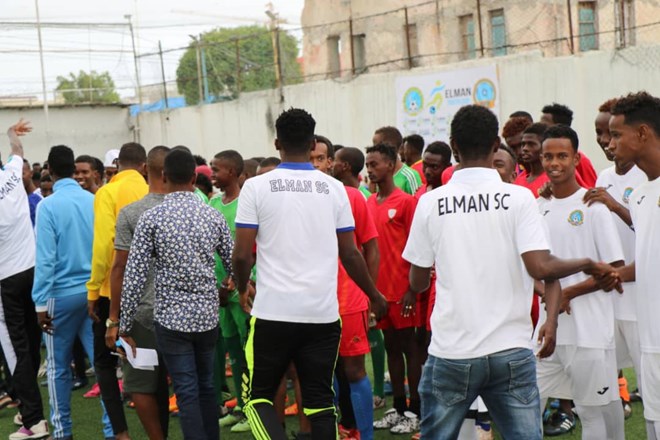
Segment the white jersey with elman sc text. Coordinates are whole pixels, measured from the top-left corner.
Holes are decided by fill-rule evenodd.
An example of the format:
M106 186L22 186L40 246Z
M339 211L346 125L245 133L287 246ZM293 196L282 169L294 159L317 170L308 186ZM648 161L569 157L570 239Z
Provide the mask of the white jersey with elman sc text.
M589 207L582 201L587 189L581 188L570 196L560 199L553 198L549 199L538 198L539 209L546 223L553 254L560 258L588 258L609 263L625 259L615 224L610 211L603 204L595 203ZM557 336L557 345L573 345L588 348L611 349L615 348L614 335L613 293L600 290L571 299L571 315L560 314ZM574 285L589 278L585 273L578 273L560 280L562 288Z
M657 321L660 314L660 296L657 291L660 284L660 226L660 177L636 188L631 197L630 202L631 214L636 235L636 249L635 253L638 325L642 352L651 353L660 353L660 326Z
M308 163L282 163L274 170L246 181L241 191L236 218L236 228L258 228L256 239L257 248L256 269L258 274L256 289L257 293L252 311L252 316L266 320L306 323L330 323L339 320L337 292L338 248L336 232L354 231L354 221L347 194L341 182L315 169Z
M14 155L9 157L8 161L0 170L0 280L4 279L34 267L35 263L35 239L30 216L28 198L22 182L23 161L21 157Z
M478 357L513 348L531 348L532 323L530 317L533 291L531 279L524 269L521 257L525 252L549 249L540 216L532 194L528 189L502 182L496 170L483 168L468 168L456 171L449 183L423 195L418 204L403 257L416 266L428 268L435 264L437 273L435 305L431 316L432 336L429 352L433 356L451 359L464 359Z
M605 188L608 193L619 203L630 210L629 201L634 189L648 181L647 177L637 166L633 166L625 175L617 174L613 166L602 171L597 180L596 186ZM618 295L613 295L614 305L614 313L616 320L637 321L636 302L636 283L623 283L624 294ZM632 263L635 258L635 234L633 228L625 223L618 215L612 213L622 245L626 264Z

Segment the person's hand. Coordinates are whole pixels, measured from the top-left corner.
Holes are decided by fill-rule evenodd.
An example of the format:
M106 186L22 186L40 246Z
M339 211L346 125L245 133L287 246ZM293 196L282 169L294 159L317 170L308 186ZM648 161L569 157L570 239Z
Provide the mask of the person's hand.
M402 305L401 315L405 318L415 314L416 294L409 290L404 294L404 295L401 301L398 302Z
M538 344L542 346L537 355L540 359L546 358L550 356L554 353L556 345L556 335L557 325L550 323L546 321L541 327L539 331L538 340Z
M245 291L239 293L239 303L241 307L246 313L250 314L252 309L253 302L255 295L255 290L251 283L248 283Z
M371 313L374 317L377 322L384 317L387 313L388 307L388 303L385 297L379 292L377 296L370 299L370 303Z
M97 300L88 300L88 304L87 311L88 309L88 314L95 323L101 322L100 321L100 320L96 313L96 308Z
M136 350L137 346L136 343L132 337L126 334L122 334L121 337L127 344L131 347L133 356L134 358L136 355ZM118 349L123 351L123 348Z
M52 324L52 317L48 316L48 312L37 312L38 322L40 327L42 331L52 336L54 328Z
M618 206L618 202L602 187L592 188L586 192L583 198L584 203L590 206L594 203L599 202L605 205L610 211L614 211Z
M24 121L22 117L17 123L9 127L7 134L10 135L14 134L17 136L23 136L28 133L32 131L32 128L29 121Z
M561 300L560 305L559 313L566 313L569 315L571 314L570 299L570 298L564 295L563 295Z
M229 302L229 296L232 291L235 290L235 286L231 278L228 277L223 280L219 289L218 288L220 307L226 307Z
M547 182L541 186L538 190L538 194L540 198L541 197L545 199L549 199L553 196L552 184L551 182Z
M119 327L108 327L106 330L105 337L105 341L106 345L109 349L114 351L116 348L116 344L118 337L119 331Z
M601 262L593 262L584 272L589 275L592 275L601 290L609 291L616 289L619 293L623 292L621 277L615 268L608 264Z

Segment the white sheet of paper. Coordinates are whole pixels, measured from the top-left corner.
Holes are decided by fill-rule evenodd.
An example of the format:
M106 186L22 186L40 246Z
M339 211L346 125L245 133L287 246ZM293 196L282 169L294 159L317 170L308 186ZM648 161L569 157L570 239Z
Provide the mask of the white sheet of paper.
M154 370L154 366L158 366L158 358L156 350L152 349L136 348L136 354L134 357L133 354L132 347L122 338L120 338L120 342L126 353L126 357L131 366L136 369L147 370Z

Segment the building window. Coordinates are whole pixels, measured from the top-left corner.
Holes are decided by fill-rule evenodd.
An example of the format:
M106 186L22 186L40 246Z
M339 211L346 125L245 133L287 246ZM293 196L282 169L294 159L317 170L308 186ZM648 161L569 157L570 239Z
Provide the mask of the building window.
M418 59L419 51L418 38L417 25L413 23L408 25L406 30L404 25L404 31L408 38L404 42L406 53L410 57L412 61L412 66L416 67L420 65L419 58ZM408 47L410 53L408 54Z
M340 54L341 53L340 40L340 36L329 36L327 39L328 68L328 75L332 78L339 77L341 73Z
M353 35L353 50L354 52L353 59L355 71L357 73L365 72L366 68L366 61L365 38L365 34L360 34L356 35Z
M593 1L583 1L578 3L579 19L579 51L586 51L598 49L598 37L596 34L596 3Z
M475 35L475 31L473 15L470 14L459 17L461 33L462 49L465 55L465 58L472 59L476 57Z
M630 46L635 44L635 15L634 0L616 0L615 5L615 11L617 47L623 47Z
M507 54L506 41L506 34L504 13L503 9L490 11L491 40L492 50L492 56L502 56Z

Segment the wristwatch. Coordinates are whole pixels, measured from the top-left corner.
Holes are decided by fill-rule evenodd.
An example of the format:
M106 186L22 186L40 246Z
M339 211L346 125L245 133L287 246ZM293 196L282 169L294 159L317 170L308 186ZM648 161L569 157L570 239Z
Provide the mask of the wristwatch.
M115 321L109 318L106 321L106 327L109 328L113 328L118 327L120 323L119 321Z

